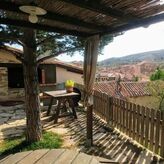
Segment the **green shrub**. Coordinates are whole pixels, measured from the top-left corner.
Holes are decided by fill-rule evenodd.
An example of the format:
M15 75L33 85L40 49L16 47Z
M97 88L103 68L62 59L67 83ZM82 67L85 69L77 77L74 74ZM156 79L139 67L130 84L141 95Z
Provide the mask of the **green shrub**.
M150 77L151 82L152 81L159 80L164 80L164 70L163 70L159 68L156 68L158 69L154 72L156 73L153 73Z

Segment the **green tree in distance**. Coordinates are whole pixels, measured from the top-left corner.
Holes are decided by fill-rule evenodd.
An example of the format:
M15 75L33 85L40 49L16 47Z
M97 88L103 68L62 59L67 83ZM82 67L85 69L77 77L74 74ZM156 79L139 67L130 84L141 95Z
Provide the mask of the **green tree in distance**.
M136 82L140 81L139 80L139 77L134 75L133 77L133 81Z
M164 82L161 80L155 80L157 81L152 81L148 83L148 89L150 90L152 97L153 95L156 99L157 97L158 102L157 103L159 104L158 107L159 110L164 110Z
M163 80L164 82L164 70L163 70L158 67L155 72L156 73L153 73L150 77L151 82L152 81L159 80Z

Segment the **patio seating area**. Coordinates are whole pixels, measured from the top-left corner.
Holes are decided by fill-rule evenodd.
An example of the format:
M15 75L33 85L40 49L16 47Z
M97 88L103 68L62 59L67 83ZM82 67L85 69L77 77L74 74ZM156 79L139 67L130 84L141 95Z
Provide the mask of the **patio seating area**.
M103 161L108 161L108 160L121 163L142 163L146 162L151 163L163 163L164 161L160 158L146 149L145 149L136 143L131 139L115 130L110 127L96 115L94 113L93 122L93 147L86 147L86 112L82 106L77 108L77 120L72 116L62 117L58 119L58 123L54 124L54 119L52 119L52 115L54 107L53 105L51 116L47 116L47 108L49 107L44 107L42 114L42 123L44 130L49 131L60 134L63 139L63 144L62 148L66 149L70 149L75 151L79 151L87 154L92 155L103 158ZM13 111L21 105L17 105L12 107ZM24 126L24 122L23 122L18 126ZM14 126L14 123L17 124L17 120L16 122L12 122L12 126ZM99 162L102 159L100 158ZM3 132L5 129L1 131Z
M74 119L70 117L68 117L60 118L57 124L54 124L54 120L50 121L51 117L47 117L45 112L44 114L43 112L43 116L42 120L44 125L44 129L50 131L56 132L62 135L64 139L67 143L62 146L64 146L71 149L77 149L81 152L83 152L87 154L98 156L117 162L126 163L142 163L147 162L149 163L154 162L152 163L164 162L164 161L156 156L152 153L136 144L130 139L127 138L127 136L121 134L114 130L113 130L106 125L102 120L95 115L94 114L93 127L93 141L94 145L91 147L87 147L85 146L86 136L86 112L82 109L84 108L78 108L77 113L78 119Z
M103 93L93 93L98 56L101 50L117 36L122 35L125 31L140 27L147 27L150 25L164 20L164 0L155 1L154 0L144 1L138 0L134 1L124 0L117 1L97 0L96 3L91 0L82 1L62 0L53 1L33 0L28 1L22 0L5 0L0 2L0 32L1 48L8 44L13 45L18 45L22 47L22 52L18 51L13 53L14 61L19 63L23 76L16 75L15 77L19 77L19 83L17 83L11 70L11 66L16 68L14 63L8 59L1 62L1 67L5 78L0 78L4 88L2 95L11 95L7 88L24 88L23 92L25 105L25 107L21 107L16 110L12 108L10 112L6 107L0 109L1 119L0 139L18 136L17 132L22 135L26 127L26 143L33 143L42 140L42 131L45 130L59 133L63 139L63 148L73 149L87 154L101 157L106 159L106 161L99 159L100 163L116 162L121 163L164 163L164 113L150 109L115 98L109 96ZM74 73L83 72L82 76L84 87L84 102L86 105L86 112L81 106L75 113L73 101L67 99L68 105L72 107L72 113L74 113L74 117L66 117L60 118L61 104L65 106L64 100L58 95L58 106L55 113L51 113L51 106L53 103L54 94L46 94L52 97L49 107L42 111L40 105L39 92L39 83L43 84L52 83L55 91L54 84L58 78L55 74L52 79L51 74L58 71L57 67L50 67L49 72L45 74L46 66L38 72L38 66L43 62L65 53L71 55L77 51L84 55L83 66L83 70L74 70ZM7 71L9 76L12 80L11 86L7 78ZM40 152L43 156L49 150L44 150ZM67 158L64 158L62 163L67 163ZM15 69L15 73L20 72L20 69ZM79 159L82 164L86 162ZM153 153L153 152L161 156L161 158ZM27 159L25 163L31 163ZM32 153L34 160L36 156ZM44 75L48 75L47 80ZM88 163L92 162L90 158ZM14 162L19 164L19 161ZM64 80L59 82L66 82ZM67 97L64 93L65 99ZM115 128L120 131L119 133ZM14 154L11 159L15 156Z

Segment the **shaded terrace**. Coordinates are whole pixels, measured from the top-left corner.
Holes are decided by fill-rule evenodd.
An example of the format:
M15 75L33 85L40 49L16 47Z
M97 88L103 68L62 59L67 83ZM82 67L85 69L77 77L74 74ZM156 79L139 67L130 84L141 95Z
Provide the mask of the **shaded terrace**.
M35 61L43 60L44 58L37 60L37 59L33 50L31 54L31 47L33 47L35 40L34 30L29 31L29 29L45 30L46 31L62 33L62 34L78 36L86 38L84 65L84 75L85 91L88 96L90 96L92 92L93 85L98 52L98 45L102 36L106 34L117 34L124 31L134 28L142 26L147 26L153 23L161 21L164 19L163 8L164 10L164 5L160 0L154 1L155 0L145 1L138 0L132 1L127 0L125 1L116 1L98 0L94 1L90 0L86 1L80 0L63 0L51 1L52 0L43 1L45 0L29 1L44 9L47 11L47 14L40 16L38 22L34 24L29 22L29 15L24 13L18 9L23 5L30 5L30 3L24 0L6 0L0 3L0 24L4 24L13 25L20 27L25 27L30 28L25 32L26 43L24 55L26 55L21 60L25 63L24 66L27 74L26 79L30 85L25 85L26 97L26 104L29 108L28 109L34 117L34 120L30 119L32 117L26 117L32 122L27 126L30 130L31 125L36 125L35 118L39 120L40 118L38 114L40 111L38 103L38 93L28 93L28 88L31 92L30 88L34 88L35 92L37 89L37 83L35 79L35 71L36 65ZM87 139L91 146L92 144L92 114L93 104L91 103L87 111ZM30 94L32 95L35 101L30 104ZM53 57L58 54L53 54L48 57ZM18 58L20 58L20 54L16 54ZM81 126L85 129L85 125L79 125ZM84 121L82 116L80 121ZM34 109L39 110L36 113ZM0 35L1 39L4 35ZM117 145L113 145L116 149ZM32 77L29 75L33 73ZM35 69L31 69L32 66ZM103 140L109 140L107 138ZM164 144L162 141L162 147ZM126 143L123 147L126 147ZM161 152L162 156L164 152ZM8 37L10 38L10 34ZM129 153L132 151L128 151Z
M45 117L45 113L43 113L43 123L44 129L49 131L56 132L62 135L65 141L63 146L70 149L76 149L82 152L92 155L102 157L106 159L106 161L110 160L121 163L141 163L145 162L150 163L154 163L163 162L163 160L156 156L151 152L150 152L139 145L131 139L129 138L125 135L111 128L103 121L98 116L94 115L93 124L93 139L94 145L91 147L85 147L86 133L86 111L84 111L84 109L80 107L77 111L78 117L77 121L70 117L60 118L58 123L54 125L53 121L49 121L51 117Z

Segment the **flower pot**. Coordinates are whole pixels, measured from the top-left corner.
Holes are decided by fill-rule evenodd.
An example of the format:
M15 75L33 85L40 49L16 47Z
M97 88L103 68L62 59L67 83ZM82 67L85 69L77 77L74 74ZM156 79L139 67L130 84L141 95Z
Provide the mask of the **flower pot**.
M73 91L73 87L66 87L67 94L68 93L74 92Z

